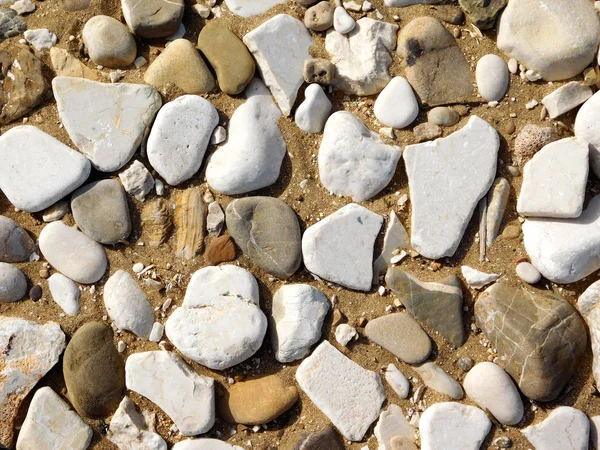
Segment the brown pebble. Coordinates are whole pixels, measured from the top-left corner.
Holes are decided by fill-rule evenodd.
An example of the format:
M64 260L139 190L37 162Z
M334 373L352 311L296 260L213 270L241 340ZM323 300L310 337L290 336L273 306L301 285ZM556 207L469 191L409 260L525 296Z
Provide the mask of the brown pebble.
M235 260L236 254L235 245L229 235L224 235L217 238L208 245L205 254L206 261L211 265L215 265L224 262L229 262Z
M465 16L464 13L461 9L447 5L443 5L435 8L439 16L443 21L455 25L463 24Z
M516 126L514 122L515 121L510 120L505 123L504 129L507 134L512 135L516 130Z
M343 322L345 319L344 315L342 314L340 310L336 308L333 312L333 318L332 325L335 326Z
M421 142L428 141L438 138L442 135L442 129L436 124L427 122L418 125L414 127L413 131L415 135L417 142Z
M233 377L235 382L240 382L244 381L246 377L244 376L246 375L236 375Z
M30 289L29 294L30 299L36 302L41 299L42 295L42 290L41 286L37 285L35 285Z
M432 262L430 266L431 270L436 271L440 270L442 267L441 263L437 262Z
M457 39L459 39L461 36L461 30L457 28L456 27L453 31L453 36Z
M361 317L356 320L356 326L360 328L364 328L367 324L368 323L368 319L365 317Z
M49 276L49 270L46 268L42 268L39 272L40 277L44 279L47 279Z
M521 232L519 227L515 225L508 225L504 230L501 235L502 240L503 239L514 239L519 237Z

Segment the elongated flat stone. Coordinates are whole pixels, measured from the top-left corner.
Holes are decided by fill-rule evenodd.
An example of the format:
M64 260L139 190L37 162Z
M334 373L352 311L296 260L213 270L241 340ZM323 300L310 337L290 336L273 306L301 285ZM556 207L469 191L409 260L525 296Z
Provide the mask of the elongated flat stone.
M453 399L458 400L462 399L464 395L463 389L460 384L439 366L432 362L427 362L419 366L414 366L414 369L421 377L426 386L440 393L448 396Z
M486 219L486 245L489 249L498 235L503 219L506 207L508 203L510 192L510 184L506 179L500 177L495 180L488 194L487 203L488 205Z

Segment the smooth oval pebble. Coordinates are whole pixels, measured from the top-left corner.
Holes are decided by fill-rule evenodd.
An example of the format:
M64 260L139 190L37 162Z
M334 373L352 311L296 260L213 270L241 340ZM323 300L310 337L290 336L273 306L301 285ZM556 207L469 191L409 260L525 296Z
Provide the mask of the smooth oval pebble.
M394 77L378 96L374 106L374 113L381 124L394 128L399 129L407 127L415 120L419 113L419 108L417 100L412 88L406 79L402 77Z
M356 22L342 6L337 6L334 12L333 25L336 31L342 34L346 34L351 32L356 26Z
M35 302L40 300L42 296L42 290L41 286L37 285L34 285L29 291L29 296L31 300Z
M320 133L323 129L331 111L332 104L319 84L313 83L308 86L305 91L305 100L298 108L295 115L295 121L300 129L307 133Z
M6 303L20 300L25 296L27 289L27 281L22 271L11 264L0 262L0 303Z
M464 393L460 384L439 366L432 362L427 362L419 366L412 367L421 377L426 386L436 391L446 395L458 401L464 397Z
M322 1L306 10L304 18L304 23L307 28L316 31L324 31L330 28L333 24L334 6L327 1Z
M524 281L529 284L534 284L540 281L541 277L541 273L529 262L522 262L516 265L516 274Z
M439 126L450 126L454 125L459 122L460 116L458 112L451 108L447 107L436 107L429 111L428 116L428 121L435 124Z
M506 63L497 55L489 54L484 56L478 61L476 69L476 81L479 92L484 99L489 102L494 101L500 101L507 91L509 82L509 75Z
M54 300L63 310L67 315L72 316L76 315L80 310L79 297L80 299L80 290L74 282L60 273L54 273L48 280L49 289Z
M96 64L112 68L122 68L128 66L135 60L137 51L135 40L125 25L111 17L103 15L97 15L88 20L82 31L82 37L88 53L93 62Z

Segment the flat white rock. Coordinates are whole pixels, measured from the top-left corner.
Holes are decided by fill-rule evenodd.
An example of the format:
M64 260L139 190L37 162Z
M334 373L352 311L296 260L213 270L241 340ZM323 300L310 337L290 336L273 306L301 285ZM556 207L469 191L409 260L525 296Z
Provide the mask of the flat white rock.
M599 443L599 435L598 431L600 428L600 416L594 416L590 418L590 440L592 444L591 450L597 450Z
M578 309L586 321L590 332L592 350L593 354L593 359L592 370L596 383L600 383L600 281L596 281L587 288L578 299Z
M39 249L48 262L57 270L67 277L79 283L86 284L92 284L101 279L105 272L108 264L106 253L103 247L83 233L72 227L67 226L61 221L55 221L45 226L42 230L39 237Z
M16 450L54 450L58 449L85 450L90 444L93 434L92 430L63 399L49 387L42 387L36 391L29 406L25 420L20 430L16 446Z
M173 421L182 435L189 436L205 433L213 427L215 420L215 403L214 380L209 377L199 375L176 354L172 352L162 351L151 351L134 354L128 357L125 366L127 388L147 398L163 410Z
M467 283L470 287L478 289L483 287L497 280L500 275L496 274L492 274L479 271L468 266L463 265L461 268L461 272Z
M492 185L496 175L497 157L500 143L498 134L494 128L477 116L472 116L466 126L447 137L424 143L407 146L404 152L404 158L409 181L412 209L411 243L415 250L427 258L436 259L453 255L458 247L479 200L485 196Z
M90 162L81 154L65 145L53 137L32 126L17 126L4 133L0 138L0 189L12 204L21 210L28 212L38 212L52 205L82 185L87 179L91 170Z
M386 369L385 374L385 378L388 383L392 388L397 395L401 398L407 398L409 393L410 388L410 384L408 380L404 374L393 364L389 364Z
M73 316L80 312L80 305L79 301L80 297L80 291L77 285L70 279L60 273L55 273L48 278L48 284L53 299L62 309L68 316Z
M225 0L225 3L231 12L239 16L247 18L264 13L274 6L280 4L285 4L288 0Z
M320 133L323 129L331 111L332 104L319 84L313 83L308 86L305 91L305 99L300 105L296 111L295 116L295 122L301 130L307 133Z
M600 268L600 196L596 196L590 202L587 209L576 219L554 219L532 218L527 220L523 223L524 245L534 267L538 269L543 276L554 282L563 284L578 281Z
M589 146L585 140L578 138L566 138L548 144L535 154L532 159L525 164L523 172L523 181L517 204L517 210L519 214L531 217L576 218L582 214L589 169Z
M272 321L270 331L271 341L275 358L282 363L287 363L305 357L309 352L311 347L321 339L323 322L329 310L329 303L326 296L319 290L307 284L291 284L282 286L273 296L272 311Z
M215 107L208 101L198 95L184 95L168 103L159 110L153 125L148 140L146 149L148 158L151 165L168 184L175 186L191 178L200 168L214 129L219 124L219 116Z
M392 403L387 409L381 412L378 422L374 429L374 434L379 442L378 450L393 450L390 442L393 437L400 436L413 442L415 438L416 428L407 421L402 411L402 408Z
M336 31L341 34L347 34L353 30L356 26L356 22L352 16L347 12L345 8L341 6L337 6L334 11L333 22L333 26Z
M314 274L327 280L352 289L366 291L370 290L373 273L373 251L375 240L383 223L382 217L357 204L349 204L308 228L302 238L302 250L304 262L307 269Z
M176 309L168 319L165 326L167 337L184 355L201 364L215 370L224 370L248 359L260 348L267 329L267 320L259 305L259 296L258 285L251 273L244 269L233 265L223 265L218 267L212 266L203 268L194 273L188 286L182 306Z
M286 146L277 123L281 116L281 112L272 99L268 91L259 79L254 79L246 89L247 101L236 110L231 117L227 142L212 155L208 163L206 171L206 178L210 187L217 192L228 195L242 194L269 186L277 181L281 168L281 164L286 153Z
M199 439L185 440L175 444L172 448L172 450L245 450L241 447L232 445L217 439L205 438Z
M357 332L355 328L347 324L341 324L336 327L335 332L335 339L341 346L346 347L351 340L357 336Z
M51 80L60 118L73 143L91 160L93 166L99 171L110 172L118 170L129 161L137 149L162 104L161 96L155 88L149 85L122 83L102 83L81 78L59 76Z
M303 75L304 61L311 58L308 50L312 43L312 37L302 22L286 14L279 14L265 22L244 36L243 41L253 55L263 79L275 98L284 116L289 115L296 99L298 90L304 81Z
M375 261L373 271L373 284L377 284L379 276L386 271L391 262L395 250L400 249L408 249L410 246L410 239L406 230L398 218L395 212L392 209L389 214L389 219L384 238L382 252Z
M600 92L597 92L581 106L577 114L574 126L575 136L583 139L590 144L590 159L591 167L595 175L600 179Z
M24 33L24 37L27 42L35 48L35 50L40 51L49 49L55 46L57 41L57 36L53 33L52 33L47 29L36 29L34 30L26 30Z
M464 450L479 450L491 428L492 423L484 412L478 408L453 402L434 404L425 410L420 419L421 450L457 449Z
M456 380L449 375L439 366L432 362L427 362L419 366L413 366L413 369L419 374L426 386L440 393L447 395L455 400L459 400L463 398L464 394L462 387Z
M507 65L502 58L493 54L486 54L478 62L476 68L476 80L479 93L487 102L500 101L506 93L509 83L509 74Z
M154 323L154 312L146 296L137 283L130 274L122 270L117 270L105 283L103 296L105 306L109 316L119 330L125 330L130 331L142 338L148 339Z
M331 421L346 439L353 441L361 441L370 425L377 419L382 405L385 400L385 392L379 375L374 372L366 370L345 356L328 342L324 341L315 350L312 354L301 363L296 372L296 378L299 385L312 401Z
M147 411L138 412L135 405L128 396L125 396L111 419L107 436L109 440L122 450L167 450L167 444L162 438L154 429L155 414Z
M571 407L563 406L559 406L551 412L545 420L540 423L525 428L522 432L536 450L588 450L590 424L586 414L579 410Z
M553 119L573 109L587 101L593 95L593 91L589 86L585 86L577 81L572 81L560 87L543 98L541 102L546 108L551 119Z
M388 185L395 173L397 164L402 154L402 148L384 144L379 134L369 130L359 118L346 111L339 111L330 116L326 124L318 155L319 174L322 183L329 191L339 195L351 196L354 201L360 202L373 197Z
M154 179L142 162L135 160L127 169L118 174L124 189L138 200L143 202L152 189L155 185Z
M386 126L398 129L404 128L410 125L417 117L419 113L419 106L415 95L411 86L405 78L397 76L392 79L379 95L374 105L374 112L377 119L380 123Z
M352 31L346 35L332 29L327 32L326 41L326 50L331 56L331 61L336 67L336 76L333 83L347 94L366 96L379 93L391 80L388 69L393 60L390 54L396 46L398 25L374 20L366 17L358 20Z
M18 301L24 298L27 291L28 284L25 276L21 270L12 264L0 262L0 303L8 303Z

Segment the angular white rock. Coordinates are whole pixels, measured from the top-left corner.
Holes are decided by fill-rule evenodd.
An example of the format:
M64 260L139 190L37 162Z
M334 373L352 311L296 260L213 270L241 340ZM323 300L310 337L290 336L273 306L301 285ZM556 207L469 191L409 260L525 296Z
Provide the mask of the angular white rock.
M439 366L432 362L427 362L419 366L413 366L413 368L421 377L426 386L440 393L447 395L455 400L459 400L463 398L464 394L462 387L456 380L449 375Z
M351 15L347 12L345 8L341 6L337 6L334 11L333 22L334 29L339 33L346 34L352 31L356 27L356 22Z
M166 442L162 438L154 429L155 414L147 411L137 412L135 404L126 395L121 402L117 410L111 419L107 436L109 440L122 450L167 450Z
M48 284L53 299L62 309L68 316L73 316L80 312L80 305L79 301L80 297L80 291L76 284L70 279L60 273L56 273L48 278Z
M151 351L130 355L125 366L127 388L147 398L163 410L173 421L183 436L192 436L204 433L211 429L215 421L215 403L214 380L209 377L199 375L182 360L179 356L172 352L162 351Z
M168 103L159 110L153 125L147 143L147 156L151 165L168 184L175 186L191 178L200 168L214 129L218 125L219 117L217 110L210 102L197 95L184 95Z
M247 18L264 13L274 6L280 4L285 4L288 0L225 0L225 3L231 12L239 16Z
M147 194L151 191L155 184L154 179L150 173L140 161L135 160L127 169L118 174L123 186L127 192L138 200L143 202Z
M14 4L9 7L14 10L20 15L26 14L26 13L35 11L36 7L36 5L31 1L33 0L17 0ZM6 2L0 2L0 4L4 3L8 3Z
M152 329L150 333L149 340L153 342L159 342L161 341L164 334L164 325L158 322L155 322L152 327Z
M462 265L461 268L461 272L467 283L470 287L478 289L483 287L497 280L500 275L496 274L491 274L482 272L467 266Z
M486 54L478 62L476 68L476 80L479 93L487 102L500 101L506 93L509 83L509 77L508 68L505 62L499 56L492 54Z
M352 441L358 441L362 439L370 425L377 419L381 406L385 400L385 392L379 375L374 372L366 370L345 356L328 342L324 341L315 350L312 355L305 359L297 369L296 378L298 383L301 388L322 412L326 415L342 434L346 438Z
M142 338L148 338L152 329L154 321L154 312L146 296L137 283L130 274L122 270L117 270L105 283L103 296L105 306L109 316L114 322L118 329L130 331Z
M81 154L65 145L53 137L32 126L17 126L4 133L0 138L0 189L12 204L21 210L28 212L38 212L52 205L82 185L87 179L91 170L90 162Z
M573 109L587 101L594 94L590 87L582 85L580 82L572 81L562 86L543 98L541 102L546 108L551 119L553 119Z
M24 33L24 37L27 42L31 45L38 51L46 50L51 48L56 45L57 40L57 36L53 33L52 33L47 29L37 29L35 30L26 30Z
M397 249L408 249L410 246L410 239L404 227L393 210L391 210L389 214L389 219L384 238L382 252L376 260L375 260L373 272L373 284L377 284L378 279L381 274L387 270L393 256L393 252Z
M305 99L298 108L295 115L295 122L301 130L307 133L320 133L323 129L331 111L332 104L319 84L313 83L308 86L305 91Z
M43 387L37 390L30 403L25 420L20 430L16 446L16 450L54 450L58 449L85 450L90 444L93 434L92 430L69 406L66 402L49 387Z
M402 398L407 398L409 393L410 387L410 383L406 377L395 365L390 363L387 367L385 373L385 378L392 388L397 395Z
M386 126L398 129L404 128L410 125L417 117L419 113L419 106L415 95L411 86L405 78L397 76L392 79L379 95L374 105L374 112L376 117L379 122Z
M415 439L416 428L407 421L402 411L402 408L392 403L387 409L381 412L378 422L374 429L374 434L379 442L378 450L392 450L390 442L393 437L400 436L412 441Z
M434 404L426 409L422 415L419 423L421 439L421 450L438 450L442 448L468 450L479 450L485 438L489 432L492 424L485 412L475 407L452 402Z
M161 96L154 87L140 84L118 83L102 83L80 78L59 76L51 80L60 118L73 143L89 158L96 169L105 172L117 171L130 160L142 141L144 135L151 124L162 103Z
M351 196L356 203L369 199L385 188L395 174L397 164L402 154L402 148L384 144L379 134L370 131L359 118L346 111L339 111L330 116L326 124L318 155L319 172L321 181L328 190L338 195Z
M600 281L596 281L587 288L579 298L577 306L581 314L587 322L590 333L593 358L592 370L596 383L600 383Z
M600 179L600 92L598 92L588 99L579 110L577 114L574 126L575 136L583 139L590 144L590 159L591 167L595 175Z
M286 146L277 123L281 116L281 112L272 99L268 91L259 79L254 79L246 89L247 101L234 112L229 125L229 140L211 156L206 169L206 178L210 187L217 192L228 195L235 195L245 193L266 187L276 182L279 176L282 161L286 153Z
M245 450L241 447L232 445L217 439L205 438L199 439L185 440L175 444L172 448L172 450Z
M308 270L318 276L351 289L367 291L371 288L371 284L373 272L373 250L375 241L383 222L382 217L357 204L349 204L307 229L302 238L302 252L305 265Z
M341 346L346 347L349 342L356 336L357 336L357 332L355 328L347 324L341 324L336 327L335 332L335 339Z
M415 250L427 258L436 259L453 255L458 247L479 200L487 194L495 178L498 152L500 143L498 134L494 128L477 116L472 116L466 126L447 137L424 143L407 146L404 152L404 158L409 181L412 209L411 243Z
M566 138L548 144L535 154L532 159L525 164L523 174L523 182L517 204L517 210L521 215L533 217L576 218L580 216L582 212L589 169L589 146L585 140L577 138Z
M284 116L289 115L296 99L298 90L304 81L303 75L304 61L311 58L308 50L312 43L312 37L302 22L286 14L278 14L244 36L243 41L255 58L263 79L275 98Z
M563 406L559 406L551 412L545 420L537 424L525 428L522 432L536 450L587 450L588 446L590 424L586 414L579 410L571 407Z
M207 222L206 224L208 233L212 235L217 236L220 234L224 224L225 216L222 209L217 201L214 201L209 204L208 209Z
M396 46L398 25L374 20L366 17L358 20L355 27L347 36L334 30L328 30L326 38L326 50L331 56L331 61L336 67L336 76L333 83L348 94L361 95L371 95L379 93L389 82L391 78L387 70L392 62L390 54Z

